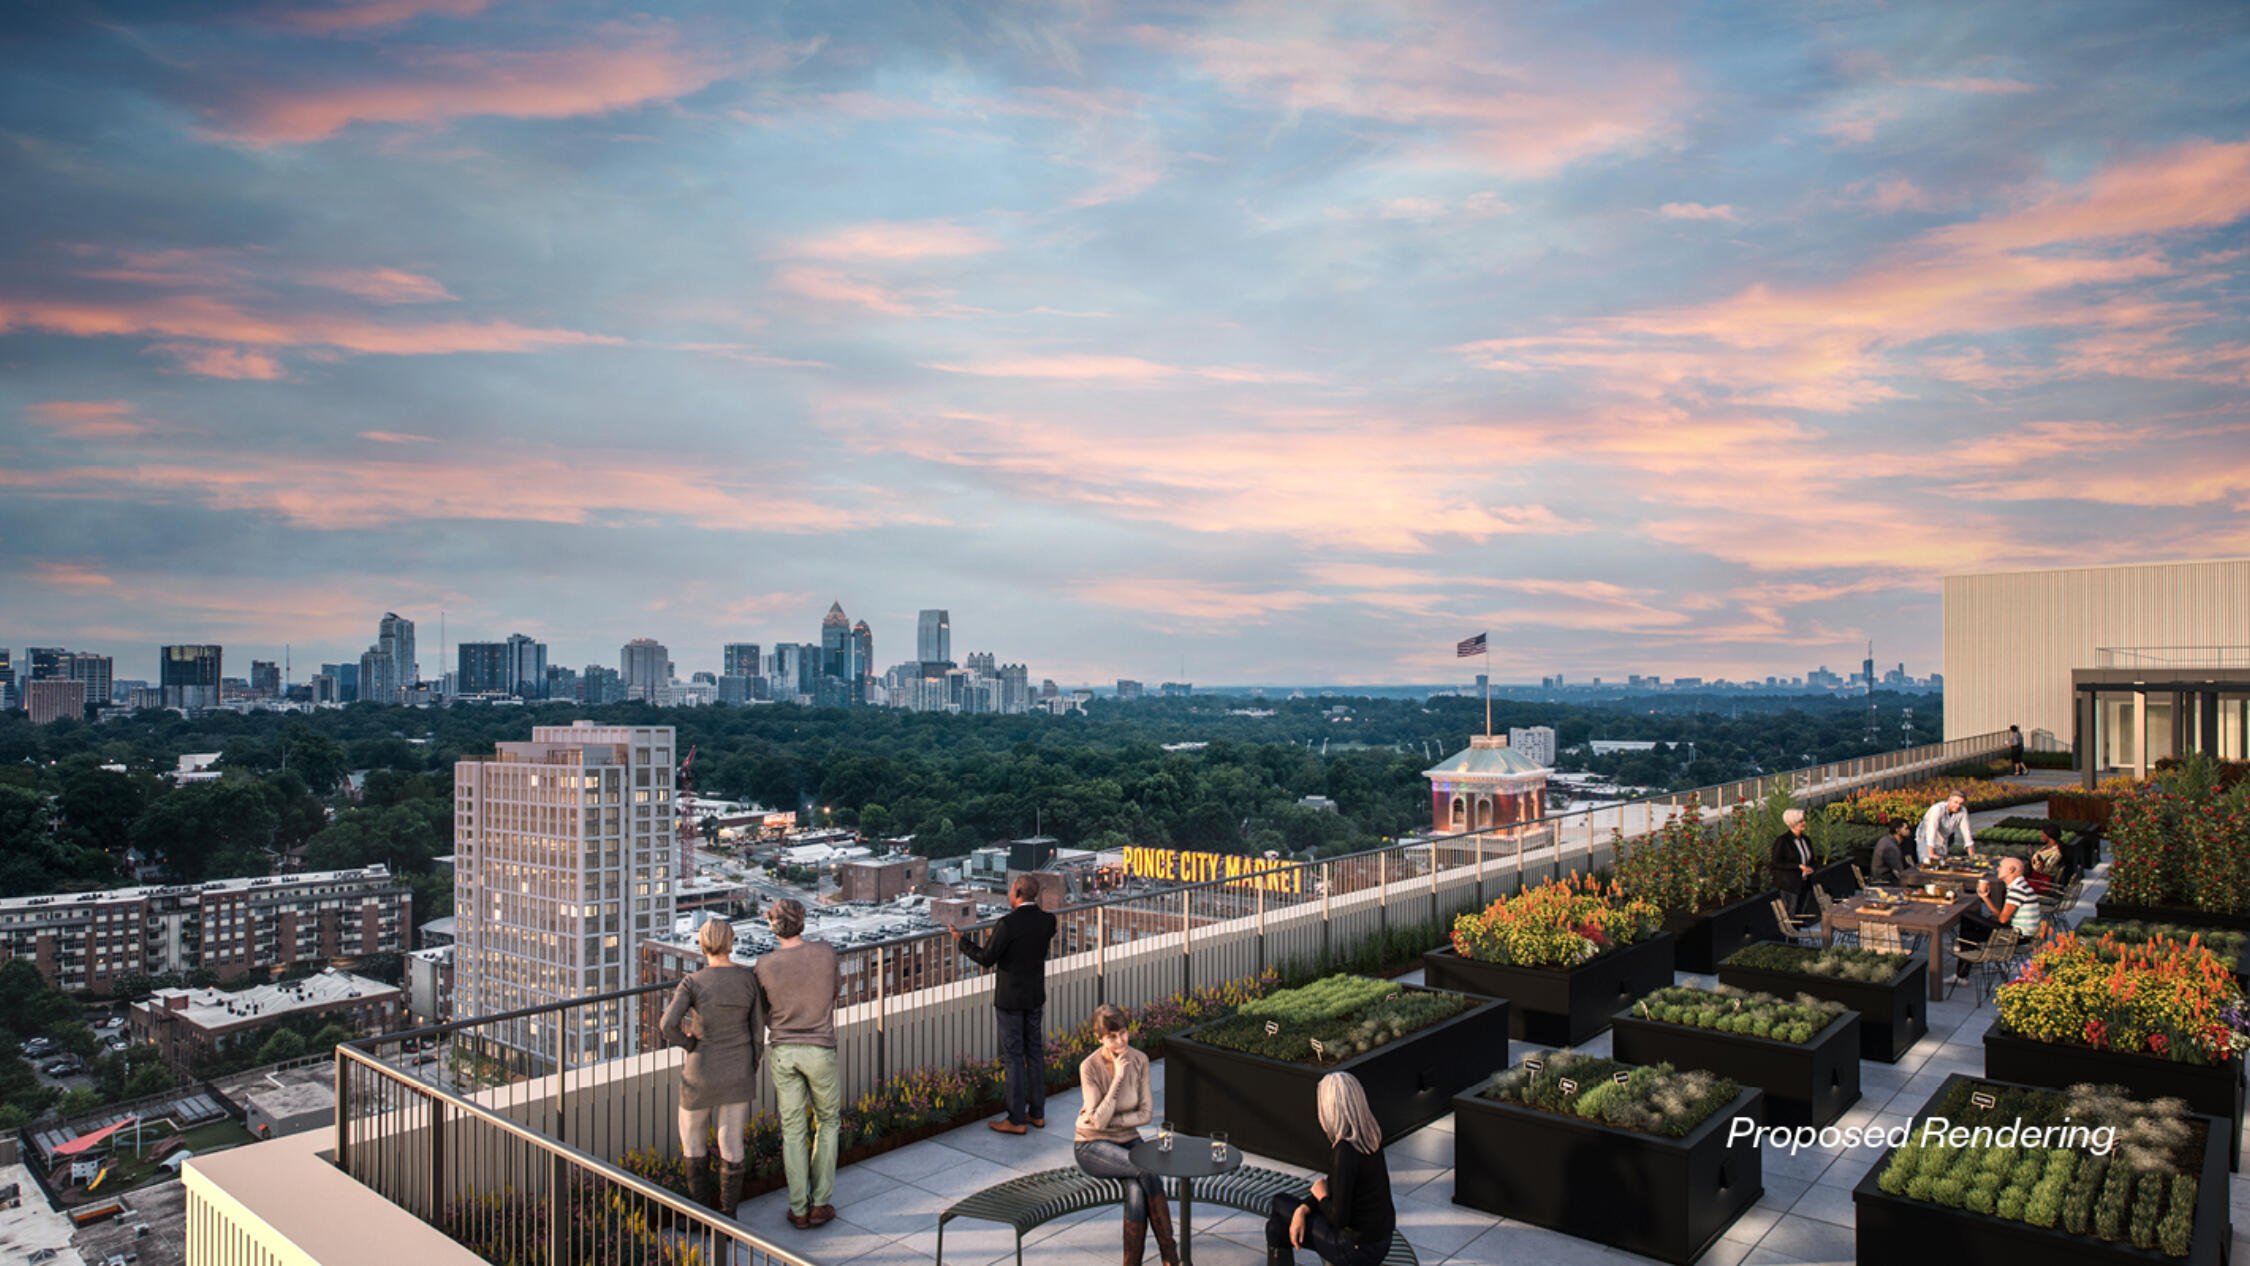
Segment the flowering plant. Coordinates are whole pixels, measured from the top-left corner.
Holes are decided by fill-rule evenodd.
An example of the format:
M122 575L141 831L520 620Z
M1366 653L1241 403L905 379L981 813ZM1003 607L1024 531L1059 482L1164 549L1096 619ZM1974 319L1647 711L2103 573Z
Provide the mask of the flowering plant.
M1881 825L1897 818L1917 823L1931 805L1958 791L1965 797L1969 811L2010 806L2046 798L2044 792L2030 793L2022 786L1973 777L1937 777L1894 789L1869 789L1853 792L1842 801L1851 820Z
M1450 938L1455 950L1464 959L1529 966L1571 966L1607 950L1635 943L1653 934L1661 919L1661 909L1647 898L1626 898L1618 883L1601 884L1585 875L1573 875L1497 900L1484 910L1458 915Z
M1668 818L1661 828L1624 853L1615 871L1620 888L1669 912L1706 911L1764 890L1764 851L1758 840L1749 801L1739 804L1715 830L1704 823L1701 806L1692 802Z
M2072 932L2050 940L2036 952L2015 979L1997 990L1996 1005L2004 1031L2032 1040L2146 1054L2188 1064L2221 1064L2250 1048L2250 1032L2243 1020L2243 993L2230 967L2192 935L2185 942L2162 936L2131 945L2107 936L2089 940Z
M2115 801L2110 827L2112 854L2110 895L2123 904L2147 907L2180 907L2233 915L2250 911L2250 783L2224 791L2214 779L2175 778L2148 782Z

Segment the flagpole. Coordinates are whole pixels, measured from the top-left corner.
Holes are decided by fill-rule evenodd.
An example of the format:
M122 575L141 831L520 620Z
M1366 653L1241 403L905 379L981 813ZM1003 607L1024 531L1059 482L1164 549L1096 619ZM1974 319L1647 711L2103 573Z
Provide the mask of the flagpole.
M1487 640L1484 649L1484 661L1486 670L1483 675L1484 683L1485 734L1488 739L1492 736L1492 727L1490 697L1490 676L1489 641Z

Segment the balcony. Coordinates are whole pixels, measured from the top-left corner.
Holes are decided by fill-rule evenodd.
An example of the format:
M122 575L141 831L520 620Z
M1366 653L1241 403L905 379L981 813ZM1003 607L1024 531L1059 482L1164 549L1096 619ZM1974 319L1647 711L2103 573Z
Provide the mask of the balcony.
M445 1264L480 1262L931 1262L939 1211L970 1193L1019 1174L1068 1165L1076 1091L1050 1097L1047 1130L1020 1139L994 1134L977 1122L844 1166L837 1179L838 1223L807 1233L785 1225L786 1193L766 1193L722 1219L617 1165L631 1151L676 1154L676 1053L644 1044L668 988L650 987L356 1043L338 1050L339 1129L191 1162L188 1175L192 1263L233 1266L252 1243L284 1260L348 1263L379 1242L389 1258ZM1529 881L1606 862L1612 826L1632 837L1679 803L1729 804L1785 782L1818 794L1912 778L2004 745L1992 736L1544 822L1520 831L1445 838L1307 865L1293 891L1215 883L1128 897L1063 912L1066 953L1049 964L1049 1023L1073 1027L1101 1000L1134 1006L1256 973L1277 962L1346 956L1388 932L1410 933ZM993 1056L988 983L940 937L847 951L847 1004L838 1012L839 1052L847 1105L897 1072ZM1386 1148L1402 1229L1423 1263L1618 1262L1642 1260L1452 1204L1452 1122L1447 1118ZM1764 1198L1700 1259L1707 1263L1852 1261L1852 1188L1880 1152L1768 1152ZM1863 1068L1863 1097L1839 1125L1898 1124L1951 1073L1982 1071L1981 1037L1993 1013L1965 992L1929 1008L1929 1035L1898 1064ZM1195 1223L1194 1254L1210 1264L1263 1262L1262 1218L1203 1207ZM1032 1261L1115 1253L1117 1215L1113 1208L1050 1223L1028 1236ZM1007 1229L963 1221L946 1229L948 1262L1014 1260ZM613 1029L644 1041L643 1053L593 1060ZM1164 1066L1155 1077L1161 1119ZM1585 1049L1606 1054L1607 1034ZM754 1108L770 1113L770 1088Z

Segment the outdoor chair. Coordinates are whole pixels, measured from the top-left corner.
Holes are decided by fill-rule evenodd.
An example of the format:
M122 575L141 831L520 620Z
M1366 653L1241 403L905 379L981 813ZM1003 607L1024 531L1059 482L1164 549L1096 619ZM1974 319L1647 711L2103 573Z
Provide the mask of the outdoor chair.
M1792 915L1784 901L1776 896L1770 903L1779 929L1785 939L1792 943L1817 947L1822 944L1821 925L1818 920L1801 921Z
M1978 1005L1982 1003L1992 987L2005 978L2016 957L2023 936L2012 926L1995 929L1981 946L1973 942L1957 941L1954 947L1955 961L1973 964L1978 984ZM1946 986L1949 997L1957 977Z
M1863 923L1859 931L1860 946L1870 951L1897 954L1908 953L1920 947L1919 938L1911 938L1897 925L1888 921L1871 919Z

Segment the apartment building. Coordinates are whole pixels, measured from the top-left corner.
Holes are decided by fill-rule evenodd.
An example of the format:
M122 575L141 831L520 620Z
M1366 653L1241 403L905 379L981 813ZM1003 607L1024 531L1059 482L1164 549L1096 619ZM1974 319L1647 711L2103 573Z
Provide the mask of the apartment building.
M307 1016L341 1024L359 1034L396 1031L404 1014L404 996L398 987L331 968L307 977L230 992L213 989L165 989L132 1006L129 1024L134 1041L154 1045L167 1066L188 1073L199 1059L250 1041L263 1042L273 1025L286 1018Z

